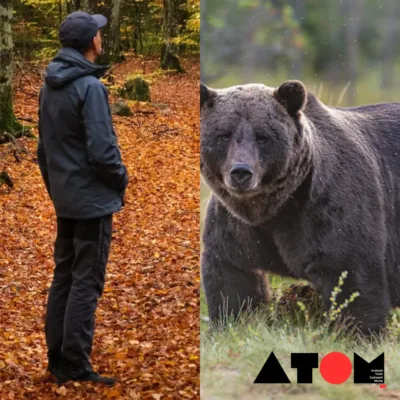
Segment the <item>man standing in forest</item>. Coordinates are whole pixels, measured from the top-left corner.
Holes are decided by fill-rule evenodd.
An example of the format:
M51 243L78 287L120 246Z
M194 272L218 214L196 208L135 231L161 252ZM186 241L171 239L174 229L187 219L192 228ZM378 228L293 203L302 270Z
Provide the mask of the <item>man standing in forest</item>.
M53 202L57 218L57 235L54 252L55 266L54 275L48 298L45 328L49 364L48 369L60 383L70 380L90 381L113 385L115 379L103 377L94 372L89 361L92 347L97 299L102 295L112 233L112 215L121 209L128 180L126 168L122 162L113 126L106 88L99 80L107 68L93 63L102 52L100 29L108 23L103 15L92 15L82 12L74 12L66 17L60 28L59 36L62 47L45 72L45 82L40 92L38 157L41 173L48 192Z

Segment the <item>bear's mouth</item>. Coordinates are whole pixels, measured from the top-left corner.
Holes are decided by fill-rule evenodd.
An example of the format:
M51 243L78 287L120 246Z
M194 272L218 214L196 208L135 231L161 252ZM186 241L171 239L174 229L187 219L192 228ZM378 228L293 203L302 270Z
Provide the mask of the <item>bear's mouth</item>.
M236 197L251 196L255 195L259 193L259 186L256 181L252 181L245 184L240 185L236 184L233 182L228 178L229 179L224 179L224 185L226 189L231 195Z

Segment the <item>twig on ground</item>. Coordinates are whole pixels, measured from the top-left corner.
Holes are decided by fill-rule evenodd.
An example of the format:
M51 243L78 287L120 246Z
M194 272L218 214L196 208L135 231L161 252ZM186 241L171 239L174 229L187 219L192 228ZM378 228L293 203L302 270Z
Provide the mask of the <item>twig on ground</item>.
M27 117L17 117L18 120L20 120L24 121L37 123L38 122L33 119L34 118Z

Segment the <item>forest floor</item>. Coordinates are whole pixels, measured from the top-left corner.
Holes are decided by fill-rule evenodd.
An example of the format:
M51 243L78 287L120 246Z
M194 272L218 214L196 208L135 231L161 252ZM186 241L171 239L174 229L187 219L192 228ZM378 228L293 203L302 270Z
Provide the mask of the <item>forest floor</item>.
M199 399L199 94L199 60L183 60L187 74L157 73L157 60L147 62L145 72L150 77L152 104L132 103L133 117L113 117L124 161L130 177L124 209L115 215L110 259L108 264L105 290L98 307L92 361L94 368L100 372L117 378L118 384L113 388L99 387L89 383L67 383L59 388L45 372L47 363L44 329L45 305L54 267L53 248L56 232L55 213L42 181L36 160L36 140L25 138L0 147L0 171L5 170L14 182L13 189L0 186L0 399L9 399L172 399ZM14 106L16 115L23 123L34 125L32 132L36 135L38 92L42 79L35 68L21 68L14 76ZM135 72L144 73L141 61L131 58L112 70L117 84L126 76ZM14 155L16 146L24 147L28 154L17 151L18 163Z

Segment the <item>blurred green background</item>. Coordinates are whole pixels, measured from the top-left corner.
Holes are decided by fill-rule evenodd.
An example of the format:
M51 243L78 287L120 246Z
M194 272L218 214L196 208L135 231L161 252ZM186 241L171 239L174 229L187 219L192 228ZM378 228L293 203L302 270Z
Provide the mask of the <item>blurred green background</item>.
M269 86L276 86L286 79L300 79L327 104L347 106L385 101L395 101L400 98L400 82L398 73L400 65L400 1L395 0L219 0L201 0L201 80L210 86L221 87L253 82L263 83Z

